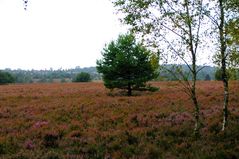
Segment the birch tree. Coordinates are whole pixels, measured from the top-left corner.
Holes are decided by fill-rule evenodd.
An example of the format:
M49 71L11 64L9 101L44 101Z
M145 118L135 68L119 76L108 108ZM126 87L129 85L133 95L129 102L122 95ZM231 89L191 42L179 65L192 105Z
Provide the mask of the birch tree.
M151 47L158 50L161 59L168 62L176 61L181 64L183 63L187 65L189 72L185 73L178 69L179 76L177 76L185 91L190 97L194 107L194 114L195 122L194 131L195 135L199 135L200 123L200 106L198 102L196 87L197 75L201 69L197 66L199 51L203 49L202 37L205 30L202 28L204 15L203 12L203 0L114 0L113 3L122 16L122 22L131 27L131 31L143 37L143 39L148 47ZM188 80L190 76L193 80Z
M220 40L220 45L221 63L222 77L224 88L224 98L223 115L223 123L222 130L224 130L227 124L228 116L228 106L229 94L228 81L228 77L226 71L226 59L227 55L226 52L227 46L226 41L225 24L225 11L224 7L223 0L220 0L218 1L219 5L219 12L220 10L219 17L219 25L218 25Z
M217 61L217 63L221 68L222 79L224 90L223 115L222 130L223 131L225 130L227 125L228 125L228 116L229 92L228 79L229 81L228 72L227 74L229 67L230 63L232 64L237 61L238 37L239 36L235 34L238 32L238 27L236 30L236 26L238 26L239 10L238 0L214 0L212 1L214 5L207 11L209 11L207 16L209 17L211 21L214 26L217 36L216 35L217 41L217 45L219 49L217 56L218 63Z

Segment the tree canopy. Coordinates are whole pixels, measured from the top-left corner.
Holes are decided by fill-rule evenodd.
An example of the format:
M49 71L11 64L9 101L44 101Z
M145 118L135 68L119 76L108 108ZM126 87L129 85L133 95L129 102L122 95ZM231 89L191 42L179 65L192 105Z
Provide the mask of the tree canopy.
M157 56L153 54L150 50L148 50L141 44L136 42L135 37L131 34L127 34L125 35L120 35L116 41L112 41L103 49L102 53L103 59L97 61L97 68L98 72L103 74L104 85L108 88L112 89L114 88L127 89L129 97L132 93L132 90L141 88L146 86L146 82L156 77L157 74L156 71L158 67L158 63Z

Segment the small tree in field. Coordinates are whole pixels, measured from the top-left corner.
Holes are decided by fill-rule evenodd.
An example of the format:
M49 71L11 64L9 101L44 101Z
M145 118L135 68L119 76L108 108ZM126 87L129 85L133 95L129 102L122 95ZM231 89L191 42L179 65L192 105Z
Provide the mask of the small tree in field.
M102 53L103 59L97 61L97 68L98 72L103 74L103 78L104 84L107 88L111 89L116 88L123 89L127 89L128 96L132 96L132 90L146 87L146 82L156 77L156 70L158 67L158 62L157 58L154 54L139 43L136 42L135 37L131 34L126 35L120 35L116 41L111 42L104 48Z
M91 77L89 73L84 72L80 72L82 73L77 74L76 78L72 81L76 82L87 82L91 81Z

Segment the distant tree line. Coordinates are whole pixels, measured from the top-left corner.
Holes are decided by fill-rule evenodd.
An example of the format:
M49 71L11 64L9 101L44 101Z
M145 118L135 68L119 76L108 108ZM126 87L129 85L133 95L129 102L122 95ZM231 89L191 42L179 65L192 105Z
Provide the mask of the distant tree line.
M52 70L54 69L46 70L23 70L19 69L15 70L7 69L0 71L0 82L1 84L12 83L42 83L63 82L72 82L81 81L78 76L78 81L77 79L77 75L81 73L88 73L90 76L90 80L100 80L102 79L102 75L97 72L96 67L91 67L83 68L77 67L73 69L64 69ZM220 69L216 67L207 66L198 73L197 80L222 80ZM176 81L177 79L169 72L162 67L165 67L172 70L174 69L174 65L168 65L170 64L162 66L159 68L159 75L153 80L160 81ZM232 69L228 71L228 75L230 80L238 80L239 78L239 70L237 69ZM183 72L187 72L188 70L187 66L185 65L180 65L181 69L182 67Z
M77 68L69 69L61 69L55 70L51 69L47 70L24 70L20 69L14 70L8 69L2 70L2 71L12 75L14 79L14 82L19 83L43 83L62 82L70 82L75 81L78 74L82 72L88 73L90 75L90 79L93 80L100 80L101 78L101 76L97 71L95 67L88 67L84 68L76 67Z
M222 76L221 69L217 67L207 66L197 66L200 68L204 68L198 73L197 78L197 80L207 80L205 81L212 80L216 80L220 81L222 80ZM181 68L182 72L184 72L186 75L189 70L187 66L185 65L175 65L177 66L173 65L167 64L169 65L160 66L162 67L160 70L160 75L159 75L157 80L162 81L177 81L178 79L173 76L171 72L167 71L170 70L175 73L177 73L177 71L173 69L180 68ZM238 80L239 78L239 69L233 68L235 69L229 69L227 70L227 74L229 78L229 80ZM189 73L188 79L191 80L193 79ZM167 69L164 69L165 68Z

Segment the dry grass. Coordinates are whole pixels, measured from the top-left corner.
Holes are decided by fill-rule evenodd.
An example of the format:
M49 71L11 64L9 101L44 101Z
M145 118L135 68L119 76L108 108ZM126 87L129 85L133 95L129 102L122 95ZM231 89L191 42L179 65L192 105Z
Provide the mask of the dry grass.
M223 88L221 82L210 81L212 82L198 82L199 101L201 106L202 121L204 125L201 131L202 136L200 140L197 140L191 135L193 131L193 107L191 102L187 95L182 91L180 85L176 82L156 82L152 83L153 86L160 87L160 91L152 93L148 92L143 93L136 92L134 97L126 97L115 93L114 96L109 96L109 91L105 89L102 83L77 83L55 84L43 84L9 85L0 87L0 157L5 158L96 158L199 158L223 158L238 157L239 146L239 128L238 124L239 116L239 82L230 82L230 123L228 131L220 133L223 95Z

